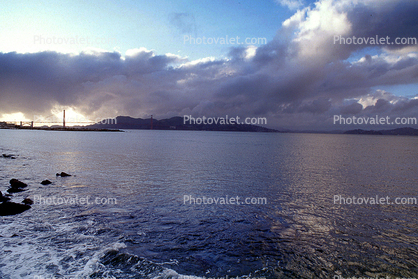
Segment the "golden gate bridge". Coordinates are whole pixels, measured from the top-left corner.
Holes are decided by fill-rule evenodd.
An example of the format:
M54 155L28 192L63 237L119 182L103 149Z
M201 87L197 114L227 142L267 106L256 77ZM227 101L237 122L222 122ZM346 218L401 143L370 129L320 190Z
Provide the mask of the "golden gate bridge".
M9 125L13 125L23 127L29 127L33 128L35 123L36 124L57 124L62 123L62 127L65 128L67 123L75 124L73 123L82 124L95 124L95 122L93 121L66 121L65 110L63 110L62 122L61 123L57 117L56 121L43 121L45 120L37 121L17 121L19 120L13 121L4 121ZM53 114L49 116L42 119L47 119L52 117L56 117L57 116Z

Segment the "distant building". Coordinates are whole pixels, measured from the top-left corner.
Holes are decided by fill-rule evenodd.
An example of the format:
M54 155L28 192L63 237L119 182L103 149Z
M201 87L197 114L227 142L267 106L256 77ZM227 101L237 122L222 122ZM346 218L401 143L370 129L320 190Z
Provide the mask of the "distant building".
M3 129L11 129L16 127L16 125L14 123L0 122L0 128Z

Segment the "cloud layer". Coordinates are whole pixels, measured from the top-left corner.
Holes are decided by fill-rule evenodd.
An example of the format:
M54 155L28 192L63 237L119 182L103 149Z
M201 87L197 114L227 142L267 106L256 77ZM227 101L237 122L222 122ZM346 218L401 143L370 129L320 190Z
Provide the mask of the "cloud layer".
M158 55L153 51L142 48L128 51L124 57L119 52L88 51L76 55L50 52L20 54L16 53L0 53L0 114L22 112L30 119L34 115L49 115L54 107L70 107L92 119L120 115L147 117L151 114L158 118L187 115L214 117L228 115L246 117L260 116L267 117L269 126L290 129L351 129L332 124L333 115L358 116L383 116L418 117L418 98L407 98L376 89L380 86L418 84L418 45L374 45L334 44L334 36L378 37L415 37L418 29L418 1L322 0L312 6L298 10L294 15L278 27L277 36L267 44L257 48L254 55L254 48L236 47L230 49L227 59L206 58L196 61L190 61L186 58L171 54ZM184 18L191 19L185 14L174 14L170 20L184 30L194 28L192 22L184 23ZM363 51L362 57L354 58ZM366 47L371 50L368 55Z

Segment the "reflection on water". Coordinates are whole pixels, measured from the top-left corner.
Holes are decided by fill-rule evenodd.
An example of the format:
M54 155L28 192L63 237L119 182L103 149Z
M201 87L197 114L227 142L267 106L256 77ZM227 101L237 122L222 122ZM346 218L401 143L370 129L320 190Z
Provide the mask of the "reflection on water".
M22 195L116 197L116 205L60 206L49 207L37 205L17 218L5 218L0 228L7 237L18 230L19 238L8 237L1 247L15 263L2 257L1 277L20 272L19 261L26 252L13 248L20 242L27 242L29 251L36 251L33 259L25 263L30 275L41 274L112 276L118 278L167 277L179 274L202 276L263 276L267 278L329 278L333 276L418 276L417 205L340 205L333 202L334 195L353 196L417 196L417 138L409 137L302 134L281 134L167 131L129 131L125 133L99 133L20 131L2 131L0 148L20 155L16 160L0 160L2 191L6 189L7 181L14 177L26 181L31 188ZM193 205L183 203L183 195L214 197L266 197L269 203L261 205ZM56 178L54 173L63 171L73 174L70 178ZM47 187L38 184L45 178L53 179L53 184ZM54 254L46 254L38 249L45 244ZM42 261L51 262L42 268L34 267ZM33 222L34 218L44 225L40 228Z

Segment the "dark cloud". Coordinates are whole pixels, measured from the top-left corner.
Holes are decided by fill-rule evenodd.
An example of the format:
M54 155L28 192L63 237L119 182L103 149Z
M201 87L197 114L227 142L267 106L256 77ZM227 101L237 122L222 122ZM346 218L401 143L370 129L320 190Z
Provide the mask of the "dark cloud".
M390 37L391 42L394 42L397 37L401 38L416 37L418 26L418 17L416 16L418 12L418 1L394 1L392 2L387 2L386 5L372 5L360 4L354 7L348 14L348 18L352 25L352 35L359 37ZM404 45L391 44L386 46L390 49L395 49L404 48ZM363 46L357 46L360 48Z
M357 102L354 102L350 104L345 106L340 107L340 110L341 114L346 115L356 115L363 111L363 106Z
M313 114L317 114L324 113L330 109L332 104L330 100L329 99L325 99L321 98L323 99L318 99L310 102L307 104L300 107L300 112L308 112Z

